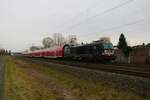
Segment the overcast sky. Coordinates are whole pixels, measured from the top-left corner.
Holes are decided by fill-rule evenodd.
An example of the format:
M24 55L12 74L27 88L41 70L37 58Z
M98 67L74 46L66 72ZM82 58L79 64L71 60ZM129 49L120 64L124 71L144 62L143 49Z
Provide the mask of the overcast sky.
M101 37L109 36L114 44L117 44L120 33L124 33L126 37L129 44L134 45L140 44L144 42L146 43L150 42L150 0L0 0L0 47L1 47L15 51L21 51L26 49L33 44L40 45L43 37L52 36L53 33L61 32L65 36L72 34L77 35L79 42L83 41L84 42L88 42L99 39Z

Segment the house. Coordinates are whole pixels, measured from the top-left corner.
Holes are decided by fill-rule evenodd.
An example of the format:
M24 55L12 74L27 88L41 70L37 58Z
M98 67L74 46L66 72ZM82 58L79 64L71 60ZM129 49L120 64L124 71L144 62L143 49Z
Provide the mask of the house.
M130 52L129 57L130 63L139 64L150 64L150 44L149 46L150 42L149 44L145 46L146 45L141 45L132 47L132 51Z

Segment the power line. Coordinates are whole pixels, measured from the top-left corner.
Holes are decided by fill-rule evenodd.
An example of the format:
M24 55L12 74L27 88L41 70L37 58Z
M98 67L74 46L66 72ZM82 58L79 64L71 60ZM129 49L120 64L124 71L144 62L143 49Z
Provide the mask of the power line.
M150 8L150 6L147 6L141 9L136 10L130 14L134 14L134 16L136 12L136 14L139 13L143 13L141 11L149 10ZM101 24L99 23L95 24L97 25ZM130 16L129 13L128 16Z
M133 30L126 31L126 33L132 32L136 30L135 29ZM143 29L143 28L147 28L150 29L150 27L139 27Z
M107 29L106 29L101 32L105 31L108 31L120 28L127 26L128 26L140 23L141 22L148 20L150 20L150 17L149 17L147 18L146 18L139 20L128 23L126 23L126 24L115 27L114 27Z
M91 32L85 35L87 36L86 37L91 35L89 34L95 34L104 32L109 31L116 29L120 29L120 28L129 26L139 24L141 22L145 21L150 20L150 17L149 17L142 19L128 23L118 26L110 28L108 28L98 32Z
M144 10L148 10L150 7L150 6L146 6L148 7L145 7L139 10L134 11L137 12L137 13Z
M69 19L71 20L66 21L62 24L60 25L61 27L65 25L72 20L75 20L79 15L84 14L84 13L89 11L90 9L91 8L87 8L86 10L78 13L77 15L73 16L73 18Z
M70 27L69 27L68 31L69 30L77 26L79 26L79 25L84 23L91 19L95 18L96 17L104 14L112 11L122 7L134 1L135 0L127 0L127 1L116 6L106 10L105 11L92 16L74 25Z
M94 9L92 8L94 7L90 7L85 10L78 13L77 15L73 16L73 18L69 19L71 20L66 21L62 24L60 26L62 27L68 23L70 23L72 21L76 20L77 18L78 17L83 14L84 14L90 10L92 9L90 8ZM96 8L95 6L94 8Z

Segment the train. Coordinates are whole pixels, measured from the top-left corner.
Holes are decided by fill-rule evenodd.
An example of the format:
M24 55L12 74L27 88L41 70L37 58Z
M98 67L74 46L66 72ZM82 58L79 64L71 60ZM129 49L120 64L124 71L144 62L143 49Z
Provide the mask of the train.
M114 50L113 45L111 42L106 42L98 41L100 42L95 42L88 44L76 45L78 46L73 46L66 44L59 46L54 46L49 48L38 50L21 53L25 56L30 57L40 57L57 59L61 58L66 59L70 58L69 59L81 60L86 59L101 61L109 61L107 62L115 60Z

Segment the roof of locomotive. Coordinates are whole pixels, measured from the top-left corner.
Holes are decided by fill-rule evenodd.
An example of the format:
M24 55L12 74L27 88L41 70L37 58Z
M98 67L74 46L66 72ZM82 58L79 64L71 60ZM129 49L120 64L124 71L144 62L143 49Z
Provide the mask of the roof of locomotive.
M72 46L72 48L76 47L80 47L89 46L96 45L100 44L100 45L108 42L92 42L92 43L80 45L74 46ZM110 41L110 43L111 43L111 42Z
M84 47L88 46L101 45L106 43L110 43L113 44L109 41L93 41L92 43L80 45L70 47L73 48Z

